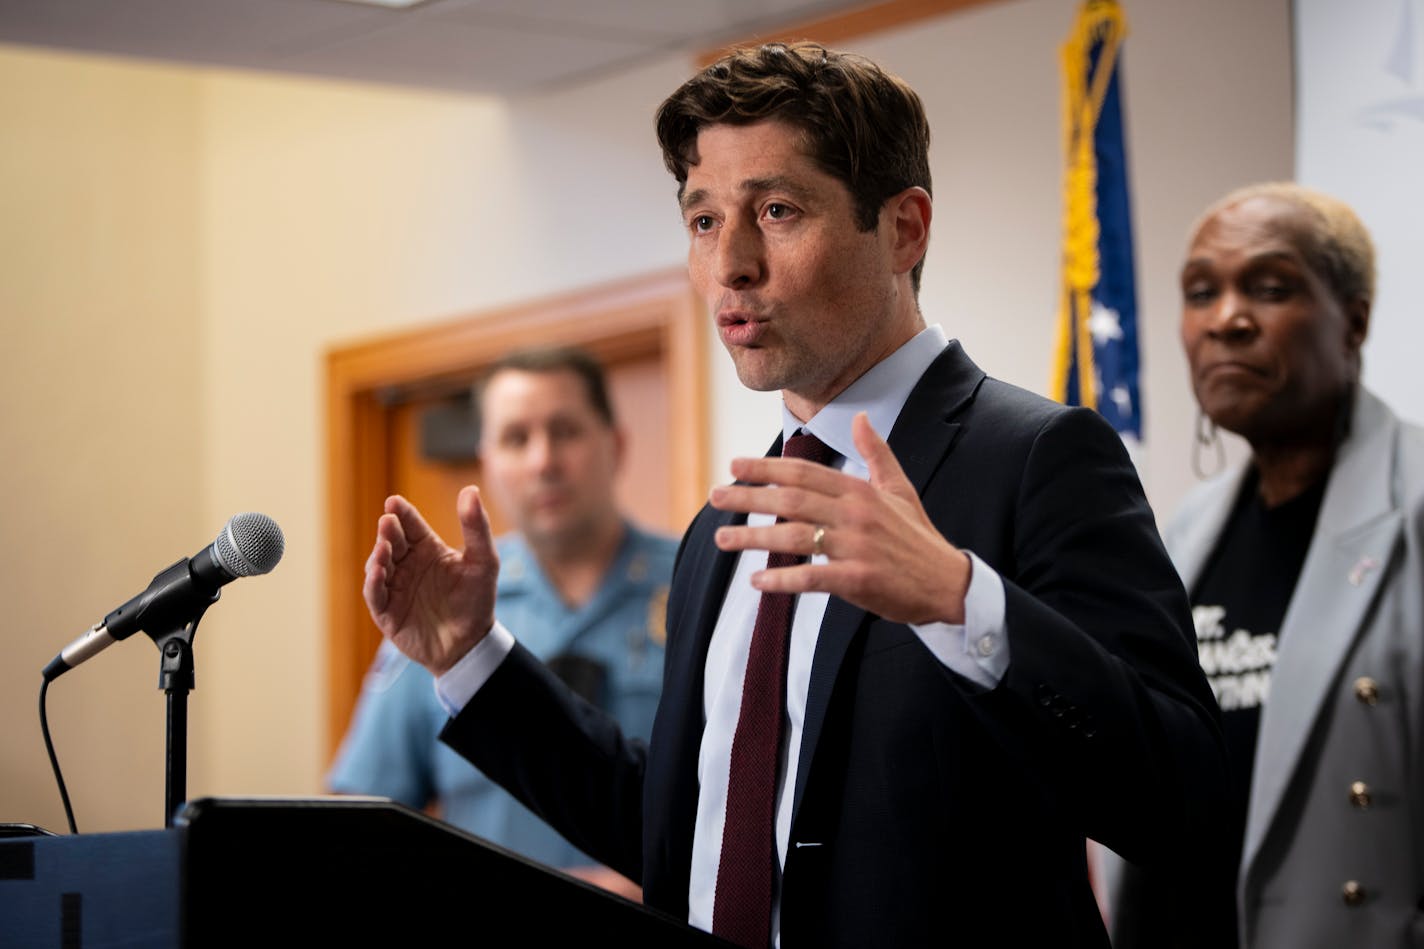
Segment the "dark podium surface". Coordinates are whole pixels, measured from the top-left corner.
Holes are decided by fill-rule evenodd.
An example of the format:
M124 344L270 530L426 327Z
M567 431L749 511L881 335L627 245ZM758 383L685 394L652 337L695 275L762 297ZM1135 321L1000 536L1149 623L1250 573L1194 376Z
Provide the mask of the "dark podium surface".
M546 868L396 803L376 798L204 798L184 804L173 829L73 836L0 837L0 946L47 947L362 946L514 946L724 947L728 944L672 918Z

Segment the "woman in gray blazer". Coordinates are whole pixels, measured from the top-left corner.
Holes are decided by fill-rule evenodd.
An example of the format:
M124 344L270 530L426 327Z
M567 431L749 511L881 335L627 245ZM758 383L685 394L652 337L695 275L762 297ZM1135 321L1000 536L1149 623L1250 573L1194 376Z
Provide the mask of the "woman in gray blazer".
M1191 596L1200 659L1217 696L1237 781L1238 813L1224 834L1223 866L1124 872L1115 901L1115 946L1240 945L1256 949L1424 946L1424 431L1401 421L1360 383L1360 357L1374 293L1374 257L1369 235L1351 210L1337 200L1292 184L1266 184L1237 190L1209 208L1196 225L1182 273L1182 337L1209 447L1218 426L1247 439L1250 462L1212 478L1190 494L1166 530L1166 544Z

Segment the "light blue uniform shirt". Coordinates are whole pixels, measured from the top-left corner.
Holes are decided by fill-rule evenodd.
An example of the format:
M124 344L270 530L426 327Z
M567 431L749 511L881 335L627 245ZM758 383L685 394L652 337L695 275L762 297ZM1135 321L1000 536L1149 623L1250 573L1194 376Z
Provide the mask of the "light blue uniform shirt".
M327 781L333 792L386 796L416 808L438 799L445 821L538 861L557 867L585 865L593 862L437 738L449 718L435 694L430 674L384 642L365 682L351 726ZM501 538L497 544L501 565L497 588L496 616L501 624L520 630L520 641L542 661L558 655L574 655L598 662L607 673L602 706L617 719L628 736L648 738L662 685L665 608L677 541L643 532L629 524L626 536L602 586L584 606L570 609L560 598L530 550L516 534Z

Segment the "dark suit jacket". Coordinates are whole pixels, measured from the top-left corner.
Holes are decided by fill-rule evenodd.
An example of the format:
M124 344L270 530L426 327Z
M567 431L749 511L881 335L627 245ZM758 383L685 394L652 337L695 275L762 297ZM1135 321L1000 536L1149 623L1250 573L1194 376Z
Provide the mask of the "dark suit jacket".
M987 377L952 342L915 386L888 440L934 522L950 541L979 555L1004 577L1011 664L999 687L984 691L944 669L911 631L832 597L814 655L782 896L782 946L1107 946L1086 874L1085 835L1147 862L1169 859L1216 819L1225 797L1225 758L1212 696L1197 663L1186 600L1120 439L1097 414L1061 406ZM648 747L624 740L610 721L573 698L518 647L442 736L592 855L643 883L646 903L685 919L694 821L706 651L735 558L717 551L711 535L733 516L706 508L684 536L670 594L664 693Z

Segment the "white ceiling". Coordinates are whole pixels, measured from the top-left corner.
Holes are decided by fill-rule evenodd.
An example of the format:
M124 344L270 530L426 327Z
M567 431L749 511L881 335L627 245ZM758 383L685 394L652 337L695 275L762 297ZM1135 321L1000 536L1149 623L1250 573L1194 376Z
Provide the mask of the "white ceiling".
M0 42L87 51L160 60L293 73L474 93L508 95L541 90L612 74L669 53L702 51L865 4L865 0L431 0L410 10L397 11L336 0L0 0Z

